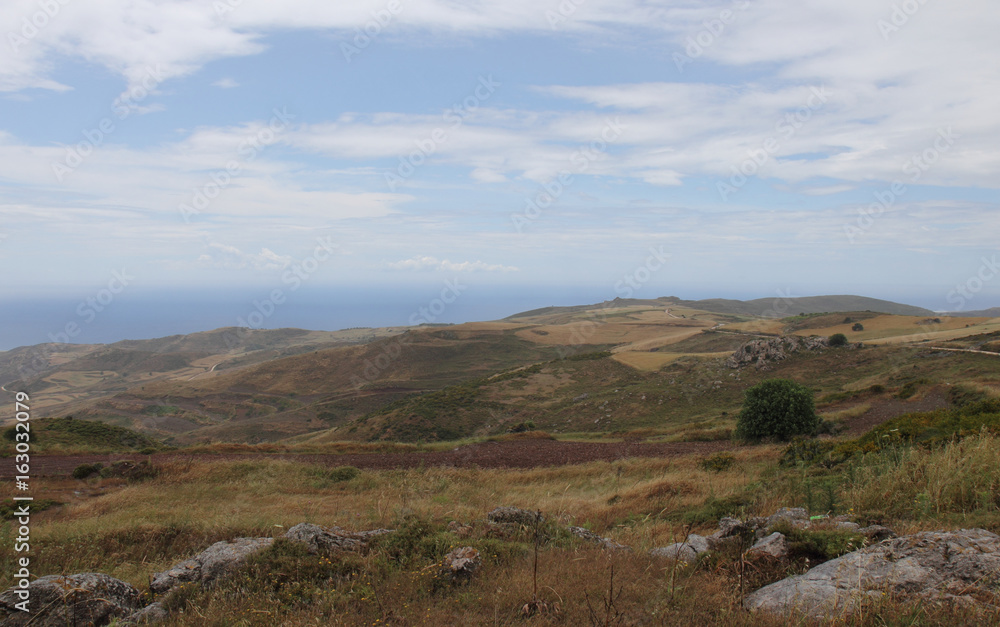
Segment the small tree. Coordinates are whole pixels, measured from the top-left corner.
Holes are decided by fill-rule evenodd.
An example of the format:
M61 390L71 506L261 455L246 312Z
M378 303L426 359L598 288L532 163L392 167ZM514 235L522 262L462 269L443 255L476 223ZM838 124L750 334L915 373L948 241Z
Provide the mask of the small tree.
M828 339L829 346L834 347L840 347L848 345L848 340L846 336L842 333L837 333L830 336Z
M864 326L860 323L855 323L852 328L852 331L857 332L863 331L864 330Z
M769 379L746 390L744 405L737 421L736 437L750 441L759 441L766 438L773 438L784 441L796 435L806 435L814 433L819 424L819 419L815 411L812 391L807 388L792 381L784 379Z

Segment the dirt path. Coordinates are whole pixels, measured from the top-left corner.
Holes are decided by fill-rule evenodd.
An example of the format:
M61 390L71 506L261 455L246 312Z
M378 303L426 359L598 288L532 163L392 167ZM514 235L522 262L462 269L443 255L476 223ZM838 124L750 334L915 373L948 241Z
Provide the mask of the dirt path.
M137 461L151 458L154 464L172 461L197 462L278 459L331 466L349 465L364 469L412 468L433 466L467 468L529 468L584 463L596 461L613 461L635 457L663 458L694 454L707 454L732 448L730 441L704 442L657 443L628 442L624 443L587 443L546 440L519 440L503 442L487 442L458 447L449 451L375 454L205 454L161 453L150 456L137 454L76 455L68 456L32 456L31 469L33 476L67 476L78 466L85 463L107 463L123 460ZM13 477L13 463L0 463L0 477Z
M1000 353L989 351L970 349L942 348L944 347L926 347L932 350L954 352L960 352L981 354L990 355L996 357L1000 357Z

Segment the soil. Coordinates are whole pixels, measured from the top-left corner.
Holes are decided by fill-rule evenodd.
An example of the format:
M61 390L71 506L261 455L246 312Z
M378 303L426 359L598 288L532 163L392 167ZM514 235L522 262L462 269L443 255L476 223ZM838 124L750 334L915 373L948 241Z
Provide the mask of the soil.
M896 398L880 398L869 401L872 407L859 417L845 421L846 433L852 436L858 436L873 428L901 415L913 412L927 412L951 407L946 392L940 388L936 388L916 399L903 400Z
M67 476L78 466L85 463L110 463L123 460L138 461L151 458L152 463L196 461L200 462L272 459L290 460L333 467L347 465L363 469L391 469L435 466L469 468L530 468L584 463L596 461L613 461L637 457L659 458L698 454L703 455L734 448L730 441L659 443L627 442L605 443L588 443L547 440L519 440L503 442L487 442L457 447L449 451L357 454L208 454L159 453L151 455L127 454L32 456L30 473L34 476ZM0 467L0 477L13 477L13 464L2 463Z

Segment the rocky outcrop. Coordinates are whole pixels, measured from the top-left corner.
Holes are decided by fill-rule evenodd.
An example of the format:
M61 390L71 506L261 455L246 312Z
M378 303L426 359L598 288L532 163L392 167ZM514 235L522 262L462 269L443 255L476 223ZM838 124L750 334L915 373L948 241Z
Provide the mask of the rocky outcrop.
M804 613L817 618L829 618L851 612L865 599L887 593L916 599L941 600L973 604L977 595L987 593L1000 582L1000 536L981 529L951 532L924 532L893 539L848 554L822 564L801 575L789 578L767 586L746 597L743 605L748 609L783 614Z
M830 347L827 338L815 337L808 337L786 336L763 339L758 339L748 342L735 351L727 360L727 364L730 368L737 369L754 365L758 370L769 370L771 363L785 359L792 353L805 350L810 351L820 350Z
M217 542L198 555L175 565L166 571L154 574L150 587L154 593L166 593L184 583L197 582L204 584L211 583L245 563L248 557L273 543L273 538L238 538L230 542L226 541Z
M29 612L21 611L16 605L24 600L19 589L12 588L0 594L0 616L2 624L11 626L56 627L94 625L105 625L116 619L125 619L142 609L139 591L129 584L104 574L96 573L85 573L66 576L52 575L38 578L28 586Z
M631 548L627 546L614 541L608 538L602 537L584 528L580 527L571 526L567 528L570 533L586 541L596 544L602 548L609 550L616 550L631 551Z

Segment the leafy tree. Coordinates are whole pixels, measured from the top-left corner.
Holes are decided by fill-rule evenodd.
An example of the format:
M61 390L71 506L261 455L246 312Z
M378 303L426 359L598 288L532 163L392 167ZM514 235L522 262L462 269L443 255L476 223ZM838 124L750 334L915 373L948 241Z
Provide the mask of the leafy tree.
M860 323L855 323L852 328L852 331L859 332L864 330L864 326Z
M744 440L757 441L767 438L773 438L785 441L796 435L813 434L819 425L819 419L816 415L812 390L787 379L769 379L746 390L744 405L737 421L736 436Z
M831 335L828 340L829 346L834 347L840 347L848 345L848 340L846 336L842 333L836 333L838 334Z

